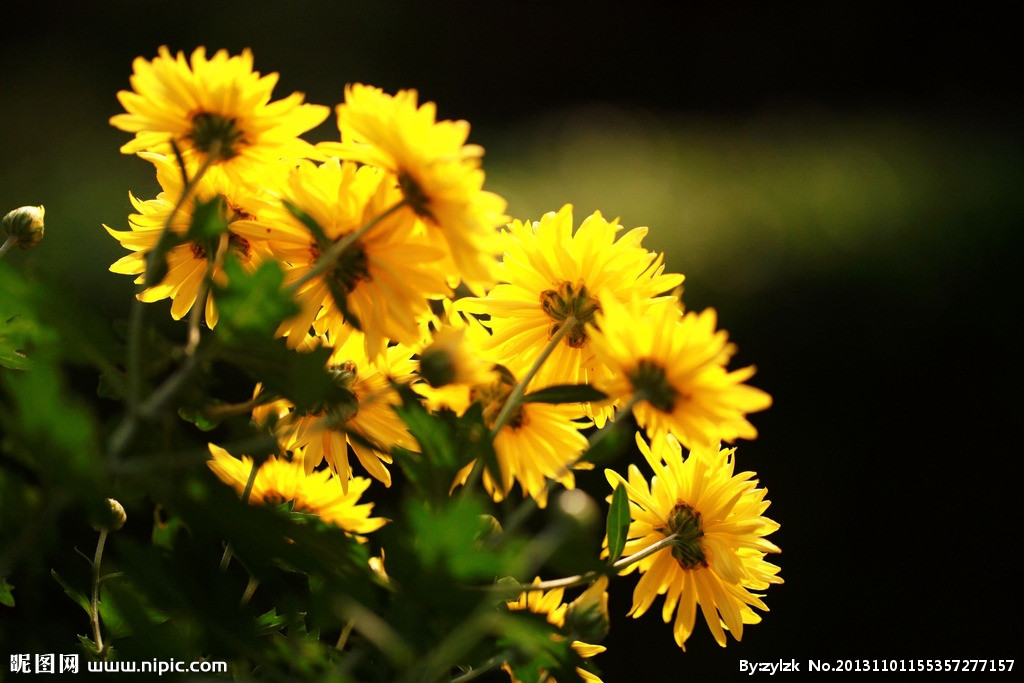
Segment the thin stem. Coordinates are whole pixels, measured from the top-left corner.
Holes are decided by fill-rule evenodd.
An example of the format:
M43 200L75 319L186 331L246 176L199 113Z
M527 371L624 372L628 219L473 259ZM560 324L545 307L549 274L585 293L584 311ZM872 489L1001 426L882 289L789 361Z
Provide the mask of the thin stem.
M407 200L403 199L380 214L354 232L348 234L336 242L325 252L321 256L308 271L290 285L291 292L295 292L311 280L325 272L335 264L345 250L386 218L407 204Z
M239 605L240 608L244 608L251 599L259 584L259 579L254 576L250 575L247 585L240 600Z
M90 618L93 629L94 641L99 655L105 658L103 641L100 627L98 607L99 599L100 575L101 560L108 531L105 529L101 529L92 565L92 591L90 611Z
M227 233L221 233L219 243L213 259L207 259L206 271L196 294L196 298L189 315L189 325L187 343L184 352L187 357L193 356L200 342L200 325L205 313L208 304L207 300L213 275L217 268L222 264L227 245L228 237Z
M335 649L339 651L343 650L352 631L355 625L355 620L347 620L336 643Z
M126 363L128 394L128 413L113 433L108 444L110 455L117 458L128 445L136 430L141 411L140 398L142 380L141 375L141 348L142 328L144 320L145 304L136 297L132 301L127 342ZM191 180L185 183L181 193L167 218L157 242L159 244L164 234L171 230L172 223L177 213L197 188L199 182L219 155L219 142L215 144ZM147 256L144 273L150 272L156 257L156 251L152 249ZM173 375L164 385L170 384Z
M11 248L16 244L18 240L17 236L13 235L9 235L0 247L0 258Z
M553 590L559 588L568 588L583 585L591 582L601 576L602 572L594 570L584 574L530 584L522 586L523 591ZM648 557L673 544L678 535L672 534L628 557L621 558L612 565L613 570L621 570Z
M507 423L514 411L518 407L527 387L541 367L563 338L577 323L575 316L570 314L551 338L527 372L513 389L493 425L491 429L491 437L494 438Z
M497 656L489 659L479 666L451 679L450 683L466 683L500 666L505 661L505 657Z
M247 504L256 476L258 469L255 459L253 460L249 475L241 497L241 501L243 505ZM226 571L233 554L233 548L232 543L228 542L221 560L219 567L222 572Z

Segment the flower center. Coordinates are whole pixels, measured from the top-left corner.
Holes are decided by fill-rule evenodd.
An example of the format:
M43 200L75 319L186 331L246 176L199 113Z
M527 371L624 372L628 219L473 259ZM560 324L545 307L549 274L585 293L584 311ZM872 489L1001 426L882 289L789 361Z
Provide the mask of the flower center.
M239 154L239 145L244 143L242 131L238 129L235 118L227 118L218 114L199 112L192 117L192 129L186 137L190 138L197 149L207 154L214 152L218 160L227 160Z
M708 563L700 541L703 536L701 514L682 500L678 500L667 518L667 525L657 529L663 533L678 535L672 545L671 550L672 555L683 569L692 569L698 566L708 567Z
M483 405L483 419L486 426L492 428L514 388L516 383L511 373L501 365L496 365L495 368L499 376L498 380L492 383L477 385L470 390L470 401L479 402ZM517 406L506 425L515 430L526 424L526 416L521 406Z
M585 328L586 323L594 323L595 314L601 310L598 301L589 295L587 285L580 279L575 285L565 281L560 281L555 289L546 290L541 293L540 298L541 310L553 321L549 333L549 338L553 337L571 314L576 321L564 337L568 345L573 348L582 348L588 340Z
M635 392L643 392L646 401L659 412L669 413L673 411L676 401L681 394L669 383L665 369L661 364L649 359L641 359L630 373L626 374Z
M318 418L326 418L327 429L340 428L356 417L359 411L359 404L358 397L354 391L357 380L358 366L352 361L346 361L330 366L327 370L334 382L341 389L342 399L313 406L305 415Z
M351 293L360 281L371 279L369 274L368 261L365 250L356 242L350 245L344 250L327 272L326 277L330 278L341 287L345 294ZM312 245L310 249L314 263L320 257L321 251L316 245Z
M418 183L409 173L403 171L398 174L398 180L399 186L407 203L417 215L431 220L436 222L436 219L429 208L429 198Z

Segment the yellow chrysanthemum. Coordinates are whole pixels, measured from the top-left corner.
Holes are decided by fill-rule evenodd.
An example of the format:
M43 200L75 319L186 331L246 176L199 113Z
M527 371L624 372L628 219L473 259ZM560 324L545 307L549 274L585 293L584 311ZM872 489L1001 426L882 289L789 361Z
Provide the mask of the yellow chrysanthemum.
M687 448L740 438L753 439L758 433L745 414L769 408L772 397L759 389L742 384L756 372L752 366L729 372L724 368L735 351L724 330L716 330L717 315L713 309L683 315L676 301L666 301L654 306L643 306L634 301L624 306L611 297L602 299L602 312L597 314L595 324L587 327L596 356L612 371L596 378L595 385L615 400L624 401L638 397L632 411L638 422L653 438L670 432Z
M682 274L665 274L661 256L640 246L648 228L635 228L620 236L621 226L615 221L606 221L598 211L586 218L573 234L572 205L565 205L560 211L547 213L536 223L512 222L506 234L505 253L498 272L501 283L494 287L485 298L459 300L459 309L489 316L495 359L517 373L522 373L531 366L552 337L571 315L576 321L555 348L538 373L536 380L538 385L593 383L599 374L608 374L593 353L586 325L595 323L602 297L609 297L625 302L635 297L643 301L657 301L661 295L679 286L683 280ZM606 417L599 412L596 417L600 427Z
M760 596L750 591L764 591L770 584L784 582L777 575L779 568L765 561L766 554L779 552L779 548L765 538L780 526L762 515L771 503L765 500L766 489L759 489L753 472L734 473L734 449L722 450L717 446L695 448L684 461L679 442L670 435L655 439L651 448L638 433L637 444L654 473L650 486L634 464L628 468L628 482L613 470L606 470L606 478L613 487L626 486L632 519L624 554L632 555L676 533L675 543L622 570L623 575L637 569L643 574L634 591L630 614L636 619L649 609L657 595L666 595L661 615L667 624L675 611L674 634L676 643L685 650L685 642L693 630L698 604L718 645L726 645L723 625L740 641L744 624L759 623L760 617L751 607L768 611Z
M123 153L152 152L171 155L173 141L191 169L207 161L225 171L236 183L259 178L259 167L285 157L307 157L314 148L297 137L323 122L329 114L328 107L303 103L304 94L294 93L284 99L269 102L279 76L275 73L262 76L253 70L253 55L247 48L238 56L229 57L227 51L221 50L208 60L204 47L196 48L189 61L181 51L174 57L164 45L152 61L136 57L130 82L133 90L118 92L118 99L127 112L112 117L109 122L117 128L135 134L135 138L120 148Z
M254 419L263 423L271 413L277 416L276 435L284 449L301 455L308 473L325 460L340 480L342 488L346 488L352 475L348 453L349 445L364 469L373 477L388 487L391 483L391 476L385 465L393 462L388 450L394 445L416 451L415 441L392 407L402 402L391 385L391 380L402 382L412 378L415 367L411 349L401 346L391 346L374 365L366 357L361 335L354 333L332 353L329 364L340 385L352 393L353 399L349 404L328 407L302 415L287 400L277 400L253 410Z
M142 153L142 157L152 162L156 166L157 179L163 191L154 199L143 201L130 194L131 202L139 213L129 216L130 231L118 231L105 226L106 230L131 252L111 265L110 270L116 273L138 275L135 284L143 284L148 255L156 246L166 226L179 235L187 234L197 200L206 202L220 195L225 203L228 232L226 246L230 253L250 270L269 255L263 241L240 235L239 228L266 211L270 200L268 193L248 185L239 185L222 173L207 173L200 178L194 190L175 212L184 189L182 174L175 160L158 154ZM195 304L200 287L207 272L209 259L204 246L197 241L189 241L171 248L167 254L168 272L161 282L141 292L137 297L144 302L154 302L168 297L172 299L171 314L175 320L182 318ZM213 328L218 319L212 296L205 300L205 316L207 324ZM221 269L218 264L213 273L214 278L221 276Z
M549 591L536 590L523 592L517 600L505 603L510 611L528 611L545 616L549 623L559 628L564 626L569 604L563 602L564 589L559 588ZM572 641L571 646L582 658L587 659L606 650L606 647L581 641ZM594 593L603 599L605 608L607 604L607 578L603 577L586 592ZM586 683L602 683L601 679L591 672L579 667L575 670ZM508 664L502 667L509 675L513 683L519 683ZM541 679L555 683L555 679L548 676ZM535 578L533 585L540 583L540 578Z
M410 209L425 220L429 228L436 230L447 244L461 276L467 283L485 285L493 281L492 273L497 247L497 227L506 222L504 198L483 190L484 173L480 166L483 149L477 145L465 145L470 127L466 121L436 121L436 107L431 101L417 107L417 92L405 89L392 96L377 88L360 84L346 86L344 103L337 106L338 125L342 142L322 142L317 146L323 153L386 169L394 174Z
M431 315L430 300L450 295L446 252L433 245L423 223L413 213L397 212L377 220L391 206L400 201L400 193L383 171L334 158L320 165L301 163L292 170L285 195L286 200L319 223L329 241L338 241L376 220L369 230L348 246L334 265L301 285L296 295L302 313L285 323L279 332L286 335L290 346L298 346L313 326L318 334L328 334L336 343L345 339L353 328L347 324L330 291L329 280L345 293L345 305L362 327L367 355L373 360L383 352L388 340L414 346L421 338L420 321ZM313 235L290 211L282 207L246 226L245 236L266 238L277 257L286 264L285 283L293 283L305 276L322 255Z
M379 529L388 521L384 518L370 517L373 503L358 503L359 498L371 484L369 479L357 477L350 481L346 492L334 479L328 470L308 472L300 460L289 461L272 456L258 468L248 499L249 504L275 507L286 502L292 502L292 511L318 515L323 521L355 534L365 534ZM254 461L248 456L237 459L225 450L211 443L209 447L212 457L207 464L220 480L232 487L241 495L249 478Z
M474 387L491 384L501 378L490 355L483 346L490 335L475 318L466 319L453 310L451 300L444 299L445 315L440 319L433 321L434 331L426 333L423 342L424 347L419 356L419 375L426 381L412 386L422 396L431 410L449 409L461 416L471 404Z
M519 483L525 496L533 497L541 509L547 505L547 479L555 480L568 489L576 487L572 468L581 469L592 467L589 463L577 463L578 458L587 445L587 438L579 431L590 424L576 421L582 415L577 406L566 404L525 403L516 408L506 423L498 430L493 443L501 481L495 481L489 470L484 470L483 481L485 488L495 501L501 501L507 496L515 482ZM515 379L507 370L498 365L497 379L489 383L475 386L470 391L469 400L482 403L484 423L492 428L516 384ZM464 484L472 469L474 461L457 473L455 484Z

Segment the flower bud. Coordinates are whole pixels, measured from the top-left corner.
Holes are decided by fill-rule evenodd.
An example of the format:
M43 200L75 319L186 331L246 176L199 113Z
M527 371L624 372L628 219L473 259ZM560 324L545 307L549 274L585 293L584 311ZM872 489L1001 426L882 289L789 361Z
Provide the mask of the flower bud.
M22 249L28 249L34 247L44 238L44 206L25 206L12 210L3 217L2 222L4 233L16 239L18 246Z
M571 633L573 638L589 643L599 643L607 634L609 629L610 621L608 610L607 576L601 576L582 594L568 606L565 618L565 629Z
M123 527L127 518L126 513L122 505L117 500L110 498L106 498L107 506L99 515L100 519L93 522L92 527L98 531L117 531Z

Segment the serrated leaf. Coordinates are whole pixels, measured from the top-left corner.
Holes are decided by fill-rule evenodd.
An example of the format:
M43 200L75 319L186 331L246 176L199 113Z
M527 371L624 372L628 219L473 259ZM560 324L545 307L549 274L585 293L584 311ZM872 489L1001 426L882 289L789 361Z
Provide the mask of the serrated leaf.
M83 593L71 587L67 582L63 580L55 570L51 569L51 575L61 586L67 595L77 604L82 607L88 615L91 615L91 606L90 602Z
M619 559L625 547L628 533L628 529L631 521L628 497L624 486L620 485L614 491L607 519L607 532L609 555L609 563L613 563Z
M545 388L525 395L522 399L524 403L549 403L553 404L566 403L579 403L603 401L608 398L607 394L598 390L589 384L580 384L570 385L552 385Z
M15 607L15 601L12 592L14 590L14 586L7 581L6 577L0 577L0 604L10 607Z

